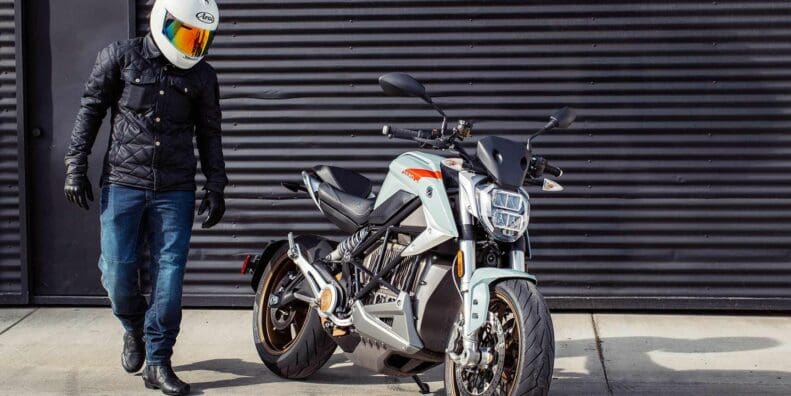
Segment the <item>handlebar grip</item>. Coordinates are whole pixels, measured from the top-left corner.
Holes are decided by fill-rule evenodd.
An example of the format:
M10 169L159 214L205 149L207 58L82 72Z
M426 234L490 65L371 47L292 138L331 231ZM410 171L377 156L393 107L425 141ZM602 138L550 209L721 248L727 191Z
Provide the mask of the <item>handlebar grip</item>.
M413 130L401 128L385 125L382 131L383 135L387 136L390 138L395 138L408 140L412 140L415 138L420 138L424 139L429 138L428 134L423 131L417 130Z
M556 177L560 177L563 173L562 169L558 167L548 164L547 163L543 172L548 173Z

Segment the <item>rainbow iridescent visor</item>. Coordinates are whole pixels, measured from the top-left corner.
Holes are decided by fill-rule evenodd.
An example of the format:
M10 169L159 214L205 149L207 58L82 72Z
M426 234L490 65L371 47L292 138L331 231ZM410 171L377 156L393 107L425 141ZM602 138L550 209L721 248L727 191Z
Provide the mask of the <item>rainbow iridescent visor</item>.
M166 12L165 20L163 26L163 34L175 48L184 54L191 57L202 57L207 53L212 43L215 32L210 30L202 29L185 24L168 12Z

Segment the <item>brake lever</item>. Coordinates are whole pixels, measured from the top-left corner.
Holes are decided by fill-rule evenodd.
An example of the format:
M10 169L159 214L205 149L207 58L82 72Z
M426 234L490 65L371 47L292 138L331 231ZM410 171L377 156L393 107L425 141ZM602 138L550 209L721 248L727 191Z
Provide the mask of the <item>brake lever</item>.
M443 150L451 148L451 145L442 138L428 139L419 138L415 137L413 140L424 145L429 146L435 149Z

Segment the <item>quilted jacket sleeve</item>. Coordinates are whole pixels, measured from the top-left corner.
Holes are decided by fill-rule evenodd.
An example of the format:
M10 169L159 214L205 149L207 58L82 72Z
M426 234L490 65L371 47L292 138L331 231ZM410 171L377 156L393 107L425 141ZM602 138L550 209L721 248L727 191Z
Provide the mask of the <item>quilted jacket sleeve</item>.
M94 66L85 87L81 102L81 106L78 113L65 158L65 162L67 175L83 175L87 173L87 161L99 129L109 107L117 100L121 86L117 43L113 43L99 52Z
M196 124L196 138L202 170L207 180L205 186L206 190L222 193L228 181L226 176L221 137L221 112L219 102L219 87L216 72L208 67L207 77L199 99L199 114Z

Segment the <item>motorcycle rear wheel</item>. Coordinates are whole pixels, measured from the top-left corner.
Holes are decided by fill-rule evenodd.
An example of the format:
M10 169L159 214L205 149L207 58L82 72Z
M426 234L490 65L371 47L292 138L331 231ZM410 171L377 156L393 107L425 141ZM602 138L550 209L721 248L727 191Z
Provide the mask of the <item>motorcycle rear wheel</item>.
M543 396L548 394L552 377L554 362L554 335L553 326L549 311L543 298L533 283L519 279L509 279L498 283L492 288L489 309L496 319L491 323L487 322L481 329L479 339L483 347L488 343L492 344L492 350L498 351L497 342L504 342L490 367L484 370L460 368L446 356L445 377L446 394L464 396L517 395Z
M323 329L320 317L308 304L297 300L283 307L276 309L270 307L269 298L289 277L299 273L297 266L287 255L288 246L284 245L276 252L261 277L256 294L253 319L253 335L257 351L262 361L272 372L281 377L289 379L304 379L315 373L329 360L337 346L330 336Z

